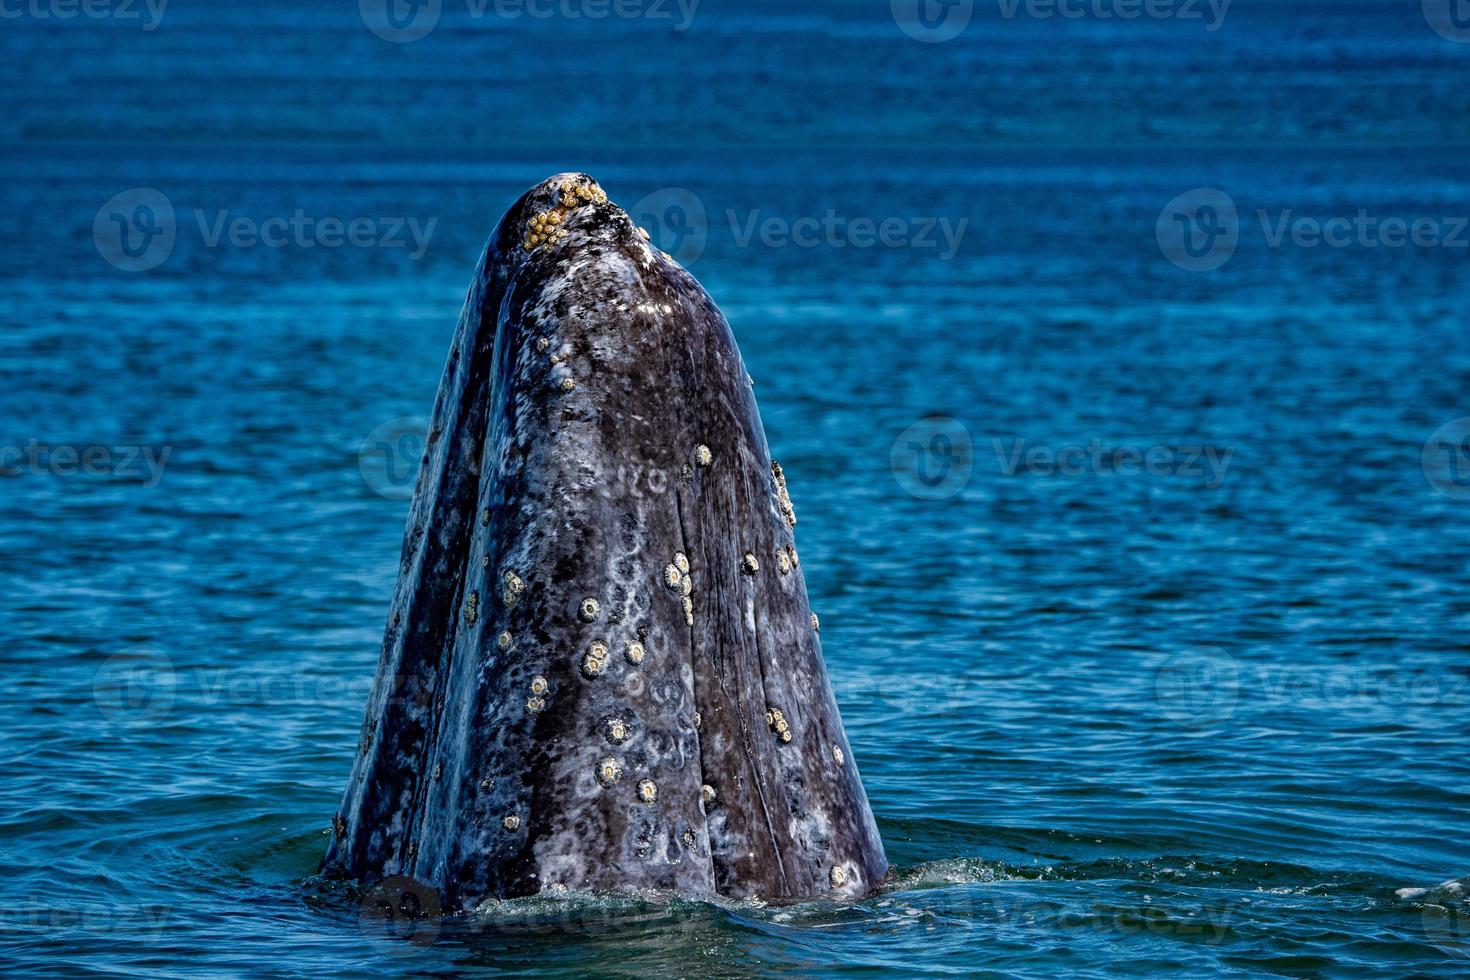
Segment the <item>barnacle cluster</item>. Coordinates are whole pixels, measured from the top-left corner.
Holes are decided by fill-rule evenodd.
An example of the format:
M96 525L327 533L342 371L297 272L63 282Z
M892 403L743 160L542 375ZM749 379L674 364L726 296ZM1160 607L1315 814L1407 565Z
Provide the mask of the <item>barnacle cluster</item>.
M503 578L503 600L507 609L514 607L520 600L526 589L524 580L513 571L505 571Z
M789 725L780 708L768 708L766 715L767 724L771 727L779 740L784 743L790 743L793 737Z
M772 467L778 506L788 526L793 527L797 524L797 520L788 490L785 476L779 463L773 460Z
M594 678L602 674L606 667L608 656L608 649L605 643L596 641L591 644L587 653L583 659L581 667L583 674L589 678Z
M673 561L664 567L663 578L665 586L681 595L687 625L693 626L693 606L692 597L693 587L689 561L684 553L680 552L675 554Z
M601 203L608 201L606 193L597 185L586 185L568 181L558 187L558 200L551 208L533 215L528 223L522 245L523 251L530 252L539 246L548 245L567 237L567 230L563 227L571 211L586 204Z

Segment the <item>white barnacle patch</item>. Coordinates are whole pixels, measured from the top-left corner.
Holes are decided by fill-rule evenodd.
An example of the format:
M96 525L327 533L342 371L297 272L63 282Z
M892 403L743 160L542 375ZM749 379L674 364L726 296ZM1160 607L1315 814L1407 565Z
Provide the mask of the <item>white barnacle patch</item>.
M617 760L612 757L606 757L599 764L597 770L597 780L605 787L610 787L618 783L621 778L623 771Z
M628 644L625 651L625 657L629 664L636 666L640 665L645 658L646 652L641 643L633 642Z
M788 526L793 527L797 524L797 520L788 490L785 476L780 464L773 460L772 469L778 507Z
M543 696L549 692L549 683L545 677L540 675L535 675L532 679L529 686L532 694L538 696Z
M506 830L513 833L519 830L521 825L521 819L519 815L513 813L504 817L503 821L503 825Z
M701 798L703 805L707 808L711 807L717 800L717 792L710 784L704 784L701 788Z
M582 600L579 606L578 614L580 619L584 622L590 623L596 621L600 610L600 606L597 600L589 597Z
M566 377L560 383L560 389L564 392L572 392L576 387L576 381L570 377Z
M811 621L812 629L817 632L820 632L820 623L817 615L813 612L811 615Z
M631 735L628 726L622 719L612 718L607 721L603 728L603 734L610 743L615 745L622 744Z
M520 600L526 589L525 581L513 571L505 571L503 578L503 600L506 608L513 608Z
M767 721L778 739L783 743L790 743L793 738L789 724L780 708L771 707L766 712Z
M536 714L542 712L546 706L546 702L544 698L536 696L527 697L526 706L529 713Z
M651 804L655 802L657 798L657 787L653 780L649 779L644 779L639 782L637 788L637 794L640 801L646 804Z
M536 351L544 353L549 348L550 342L547 337L542 337L537 339L536 344Z
M671 563L664 568L664 583L668 588L676 590L680 589L684 577L683 574L676 564Z
M701 444L695 448L694 455L694 459L697 465L702 468L710 466L713 460L712 452L708 446Z
M796 549L792 546L787 546L787 552L789 556L792 567L799 567L799 557Z
M686 575L690 573L690 564L686 555L682 552L677 552L674 556L674 563L680 573Z
M691 596L693 590L692 577L685 575L680 584L680 592L682 596L687 597Z
M830 870L829 878L831 883L834 888L841 888L847 883L847 871L840 865L834 865Z
M778 571L783 575L788 575L791 570L791 562L786 552L782 550L777 550L776 563Z
M464 619L467 625L473 627L478 622L479 602L478 593L471 591L466 598L464 606Z
M747 552L742 559L741 569L744 574L753 575L758 572L760 567L758 559L753 553Z
M507 650L512 645L513 639L512 634L508 631L504 631L499 634L498 641L498 646L503 650Z
M840 746L834 744L832 747L833 758L840 767L845 764L845 755Z
M686 624L692 627L694 624L694 606L691 598L685 597L683 600L683 607L685 615Z
M599 641L592 643L587 653L583 659L581 667L583 674L589 678L595 678L603 673L607 664L608 650L605 644Z

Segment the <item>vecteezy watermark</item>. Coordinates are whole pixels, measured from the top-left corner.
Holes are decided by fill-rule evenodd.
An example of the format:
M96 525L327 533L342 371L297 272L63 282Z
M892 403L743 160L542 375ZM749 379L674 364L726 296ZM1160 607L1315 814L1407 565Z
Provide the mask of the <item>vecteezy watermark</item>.
M423 257L439 220L437 216L424 221L415 216L313 216L298 208L289 215L272 215L263 219L220 209L210 212L196 208L189 212L193 220L182 227L195 229L204 248L336 249L346 246L357 248L407 249L410 261ZM113 197L100 208L93 222L93 239L100 255L116 268L131 272L146 271L161 265L174 251L181 224L169 198L153 188L132 188Z
M425 449L430 422L422 416L399 416L381 423L365 436L358 449L359 467L365 485L373 492L389 500L407 500L412 498Z
M943 261L955 257L970 224L970 218L847 215L832 207L820 213L794 216L766 213L759 209L741 211L727 208L723 213L724 226L713 222L701 197L685 187L661 188L643 197L627 210L631 219L647 232L652 243L686 265L692 265L704 252L714 233L727 230L734 247L863 249L880 248L932 251Z
M73 930L89 934L118 934L132 938L161 936L172 910L171 906L130 902L65 904L27 902L18 904L7 903L0 911L0 934L19 938L22 933L38 934Z
M1217 489L1223 482L1235 452L1235 448L1197 445L1110 446L1095 438L1084 444L1068 444L1057 447L1045 445L1029 445L1026 438L1004 440L995 437L990 442L1003 475L1059 476L1072 477L1091 475L1147 476L1201 479L1207 489Z
M1447 423L1436 430L1424 444L1421 454L1421 465L1426 478L1431 486L1442 495L1453 500L1470 500L1470 417L1461 417Z
M1203 22L1206 31L1215 32L1223 26L1233 0L993 0L1002 20L1013 21L1021 18L1043 21L1056 20L1133 21L1142 19ZM889 0L893 18L903 32L914 39L928 43L937 43L954 39L964 32L974 17L977 0Z
M152 188L140 187L126 190L109 199L99 210L93 221L93 240L101 256L116 268L131 272L146 271L157 267L171 254L176 242L177 231L175 211L166 196Z
M1422 0L1422 10L1427 23L1441 37L1456 43L1470 43L1470 0Z
M1276 713L1287 708L1309 711L1349 712L1376 706L1394 707L1404 722L1403 708L1442 708L1457 713L1470 706L1470 678L1463 674L1290 664L1256 663L1245 667L1222 649L1197 646L1169 657L1157 671L1154 684L1161 713L1182 726L1200 728L1222 723L1233 717L1247 699L1255 708Z
M691 266L702 255L709 241L709 227L708 214L700 197L688 188L670 187L657 190L640 199L627 212L635 224L648 231L653 242L681 263Z
M1164 715L1178 724L1188 727L1210 726L1224 721L1233 715L1239 694L1240 672L1235 659L1224 651L1213 647L1195 647L1171 655L1159 669L1155 678L1156 699Z
M964 32L974 14L974 0L891 0L890 7L893 18L901 30L911 38L926 43L939 43L954 39Z
M755 241L768 248L792 247L806 249L821 247L865 249L879 247L894 249L937 250L937 258L951 260L957 253L970 221L969 216L954 220L945 216L899 217L846 216L829 207L821 216L809 215L793 218L777 215L765 215L758 209L740 213L732 209L725 212L736 246L745 248Z
M1174 264L1187 271L1211 271L1222 266L1233 257L1239 242L1239 221L1235 202L1224 192L1215 188L1198 188L1184 193L1170 201L1161 211L1156 222L1155 235L1162 253Z
M1249 906L1223 902L1206 905L1181 902L1172 896L1156 902L1146 894L1139 903L1118 904L1100 901L1068 902L1025 896L1012 897L968 889L963 892L968 918L995 938L1020 940L1041 935L1054 941L1061 933L1089 932L1129 935L1150 934L1214 944L1231 936L1231 923L1248 913Z
M47 444L32 438L24 446L0 444L0 477L16 477L26 474L43 474L64 478L75 476L106 477L137 481L150 490L159 484L172 451L172 446Z
M1316 216L1300 215L1289 207L1273 212L1263 208L1255 211L1264 244L1271 250L1285 248L1383 249L1416 248L1470 249L1470 216L1380 216L1361 208L1351 215ZM1161 251L1173 264L1187 271L1210 271L1220 268L1234 256L1245 232L1235 201L1218 188L1198 188L1177 196L1164 207L1156 221L1156 237Z
M0 20L19 20L25 18L41 21L57 20L68 21L81 17L91 20L140 21L142 30L152 32L160 24L169 0L0 0Z
M969 482L973 467L972 442L969 431L962 422L947 416L931 416L908 426L895 439L890 450L890 468L900 487L916 498L930 500L949 499L960 493Z
M440 933L442 902L438 889L407 876L395 876L378 883L368 890L361 903L359 911L359 929L366 939L391 943L395 947L409 951L402 943L423 946L432 944Z
M1470 959L1470 877L1445 881L1432 888L1403 888L1396 893L1400 899L1422 903L1421 916L1427 939L1444 953L1458 959Z
M602 21L607 19L669 21L674 31L687 31L692 24L701 0L464 0L468 17L476 22L489 16L509 20L527 18L537 20L553 19ZM377 36L392 43L408 43L425 37L437 27L444 10L443 0L359 0L359 13L365 25Z
M155 722L167 715L173 705L178 682L171 660L167 655L148 647L134 647L112 655L100 665L93 678L93 700L105 720L121 724L146 724Z

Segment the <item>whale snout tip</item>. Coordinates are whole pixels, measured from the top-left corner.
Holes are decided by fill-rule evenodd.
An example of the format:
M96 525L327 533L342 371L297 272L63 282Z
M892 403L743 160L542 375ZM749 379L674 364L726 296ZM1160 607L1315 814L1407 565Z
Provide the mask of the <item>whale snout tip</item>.
M555 246L571 234L570 224L585 231L600 226L611 227L619 238L638 233L626 212L612 201L598 182L588 174L580 172L565 172L548 177L528 190L507 216L507 224L521 252L530 253Z

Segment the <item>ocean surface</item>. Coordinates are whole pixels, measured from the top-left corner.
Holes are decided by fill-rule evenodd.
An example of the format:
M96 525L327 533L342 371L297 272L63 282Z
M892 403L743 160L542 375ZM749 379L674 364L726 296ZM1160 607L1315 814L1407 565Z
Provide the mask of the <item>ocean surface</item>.
M375 12L373 2L24 2L0 9L0 967L23 976L1015 976L1463 976L1470 971L1470 904L1440 882L1470 875L1470 22L1448 3L1236 1L1218 21L1205 1L1126 20L1127 0L1041 5L704 1L687 19L676 2L437 3ZM772 907L617 897L511 901L454 919L383 921L359 892L314 877L347 778L385 623L424 424L478 252L502 211L535 181L585 169L701 279L731 320L801 520L796 532L834 686L894 872L887 888L863 902Z

